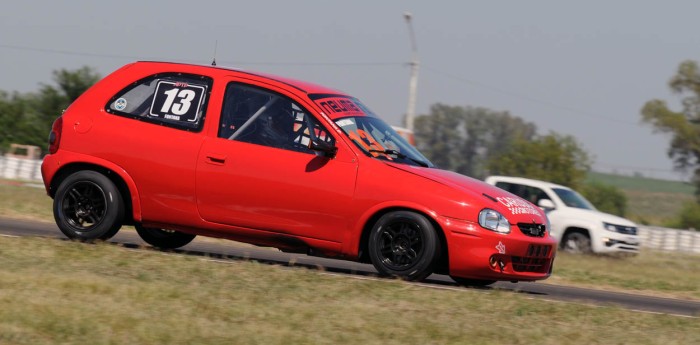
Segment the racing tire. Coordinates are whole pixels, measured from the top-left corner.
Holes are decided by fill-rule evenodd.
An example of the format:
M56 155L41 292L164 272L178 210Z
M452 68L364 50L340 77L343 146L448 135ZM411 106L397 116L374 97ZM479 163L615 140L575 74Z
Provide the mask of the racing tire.
M567 233L562 240L561 245L561 249L566 252L574 254L588 254L592 253L591 241L590 237L586 234L582 232L578 231L573 231Z
M55 221L62 233L70 239L83 241L106 240L114 236L120 229L123 221L125 208L121 194L113 182L105 176L97 172L85 170L74 173L61 182L54 197L53 210Z
M479 287L485 287L493 284L497 281L495 280L489 280L471 279L452 276L450 276L457 284L462 286Z
M420 281L432 274L440 255L440 245L436 230L430 221L424 216L414 212L406 211L395 211L383 215L374 225L370 233L368 245L370 259L374 266L381 275L392 276L411 281Z
M180 232L178 231L144 227L140 223L134 226L141 239L154 247L161 249L174 249L179 248L188 244L196 237L196 235Z

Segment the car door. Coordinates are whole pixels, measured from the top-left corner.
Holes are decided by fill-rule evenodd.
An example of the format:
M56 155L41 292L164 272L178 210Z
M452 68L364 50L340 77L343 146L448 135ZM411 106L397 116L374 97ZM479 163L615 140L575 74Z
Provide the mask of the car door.
M357 164L353 153L342 143L336 143L333 135L299 102L282 93L258 86L231 81L226 89L217 137L207 137L202 146L197 164L196 183L197 205L202 218L210 222L336 242L341 242L344 233L348 228L357 171ZM316 140L340 148L332 159L308 148L309 140Z

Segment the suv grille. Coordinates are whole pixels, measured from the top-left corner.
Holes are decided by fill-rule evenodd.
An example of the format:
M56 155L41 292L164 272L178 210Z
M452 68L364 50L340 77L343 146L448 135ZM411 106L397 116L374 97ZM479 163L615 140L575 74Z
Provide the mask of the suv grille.
M518 223L517 225L523 234L533 237L544 237L544 236L546 232L546 226L542 224L530 223Z

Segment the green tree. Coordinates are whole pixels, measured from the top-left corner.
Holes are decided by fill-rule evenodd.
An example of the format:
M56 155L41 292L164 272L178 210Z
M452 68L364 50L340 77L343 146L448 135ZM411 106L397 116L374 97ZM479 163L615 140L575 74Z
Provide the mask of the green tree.
M0 91L0 149L6 149L10 143L16 143L34 145L45 147L48 134L55 119L76 99L86 90L101 78L91 67L83 67L76 70L69 70L63 69L53 72L54 85L43 84L38 93L31 93L23 94Z
M542 180L564 185L577 189L590 169L590 159L585 150L570 136L562 136L554 133L538 137L530 141L520 139L513 143L508 150L501 154L495 155L488 161L488 166L492 174L518 176Z
M676 228L687 229L691 228L700 231L700 204L696 202L685 202L677 218L671 225L671 226Z
M471 107L450 106L442 104L436 104L431 107L430 114L417 117L415 123L415 132L417 147L434 163L441 168L458 172L462 174L478 178L483 178L488 174L487 163L489 157L505 151L517 140L529 140L535 135L536 126L506 112L498 112L483 108Z
M669 83L671 90L682 98L682 107L680 111L674 111L670 109L665 101L657 99L646 102L641 111L643 121L652 125L657 132L671 134L671 142L667 152L669 157L673 159L676 169L683 172L692 171L694 175L693 180L696 187L696 193L697 201L700 202L700 71L696 61L686 61L681 63L675 76L673 76Z
M593 204L598 210L624 217L627 209L627 197L619 188L598 182L587 182L580 190L581 194Z

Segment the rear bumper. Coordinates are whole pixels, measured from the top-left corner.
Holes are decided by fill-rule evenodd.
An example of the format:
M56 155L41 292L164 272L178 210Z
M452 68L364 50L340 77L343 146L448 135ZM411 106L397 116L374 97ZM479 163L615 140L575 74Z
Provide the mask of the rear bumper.
M542 280L548 278L551 274L554 258L556 254L557 240L546 234L544 238L526 236L513 226L510 234L500 234L481 228L478 224L451 219L443 225L448 242L449 266L450 275L460 277L472 279L492 280L527 281Z

